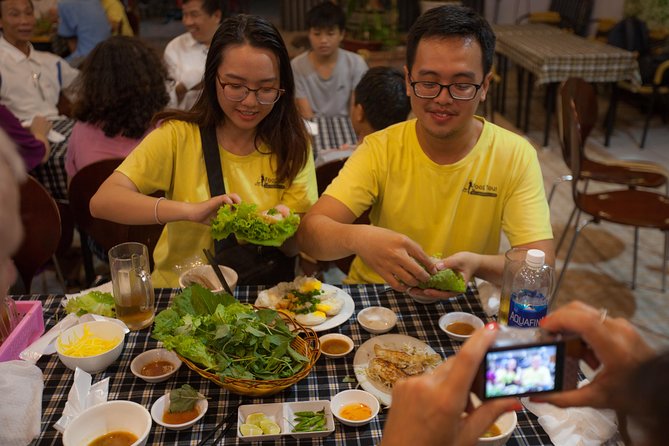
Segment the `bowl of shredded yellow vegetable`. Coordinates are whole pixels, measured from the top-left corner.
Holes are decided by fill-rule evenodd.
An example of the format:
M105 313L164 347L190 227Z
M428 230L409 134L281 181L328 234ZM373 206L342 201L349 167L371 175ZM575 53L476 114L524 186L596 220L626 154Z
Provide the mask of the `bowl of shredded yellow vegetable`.
M63 332L56 341L56 350L60 359L66 367L72 370L79 368L91 374L103 371L119 357L123 349L125 333L121 326L111 321L101 320L76 325Z

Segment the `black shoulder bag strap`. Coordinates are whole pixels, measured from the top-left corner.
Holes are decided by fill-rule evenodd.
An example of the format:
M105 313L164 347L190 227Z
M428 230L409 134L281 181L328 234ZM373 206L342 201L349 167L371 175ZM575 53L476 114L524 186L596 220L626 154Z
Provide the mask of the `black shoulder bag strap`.
M206 167L210 193L212 197L225 194L225 188L215 127L200 127L200 133L204 158ZM237 244L236 239L232 233L227 239L214 241L215 247L215 253L218 255L225 248Z

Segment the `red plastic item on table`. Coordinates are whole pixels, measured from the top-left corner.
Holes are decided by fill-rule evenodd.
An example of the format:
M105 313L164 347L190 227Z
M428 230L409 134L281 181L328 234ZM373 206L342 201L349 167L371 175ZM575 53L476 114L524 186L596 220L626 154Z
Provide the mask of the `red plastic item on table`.
M16 301L16 308L21 320L8 337L0 346L0 362L19 359L19 354L41 336L44 332L44 325L42 303L39 301Z

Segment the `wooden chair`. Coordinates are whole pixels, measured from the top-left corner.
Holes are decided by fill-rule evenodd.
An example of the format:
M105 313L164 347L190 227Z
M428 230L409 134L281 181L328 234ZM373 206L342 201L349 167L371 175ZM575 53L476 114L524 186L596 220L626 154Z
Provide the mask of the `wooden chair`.
M516 23L520 23L527 21L530 23L541 23L558 26L573 31L576 35L585 36L588 34L588 30L594 5L594 0L551 0L548 11L531 12L523 15L517 19Z
M32 280L37 270L53 257L58 247L61 235L61 226L59 210L54 200L46 189L35 179L29 176L27 181L20 187L20 205L21 219L24 230L24 236L21 246L14 256L13 259L24 286L26 293L30 293Z
M106 252L117 244L129 241L139 242L147 245L150 254L151 268L153 268L153 260L152 253L163 229L162 225L125 225L92 217L89 208L90 200L100 186L113 172L124 159L110 159L97 162L87 166L77 172L70 182L68 194L75 221L80 233L83 259L87 285L91 284L95 277L92 255L88 243L89 237L101 247Z
M585 145L588 135L595 126L598 114L596 93L592 85L579 78L570 78L561 85L557 100L558 135L565 164L570 167L571 163L572 151L580 153L581 176L586 188L589 181L597 181L612 184L622 185L632 189L639 187L655 188L665 186L665 194L669 194L669 172L659 164L647 161L617 160L604 163L590 158L586 155ZM580 131L577 147L572 146L572 141L566 137L566 121L564 117L572 103L576 109ZM560 250L566 234L566 230L571 224L574 217L579 218L577 207L575 205L563 233L556 247L556 251ZM560 177L554 183L549 194L549 204L558 185L563 182L572 180L573 176L573 174Z
M635 289L636 279L638 239L638 231L641 227L658 229L664 232L665 236L664 253L661 272L662 276L662 292L666 289L667 236L669 229L669 199L664 195L644 190L632 189L613 190L597 193L587 193L585 189L589 178L583 176L583 152L580 143L581 139L579 119L574 101L570 100L561 110L563 125L563 137L568 145L578 149L571 151L570 165L574 178L572 182L572 195L577 209L590 217L587 221L579 224L578 219L575 224L575 232L570 244L561 273L555 287L554 296L558 294L564 275L567 270L576 242L583 229L591 223L598 223L604 221L630 226L635 229L633 259L633 267L631 289Z

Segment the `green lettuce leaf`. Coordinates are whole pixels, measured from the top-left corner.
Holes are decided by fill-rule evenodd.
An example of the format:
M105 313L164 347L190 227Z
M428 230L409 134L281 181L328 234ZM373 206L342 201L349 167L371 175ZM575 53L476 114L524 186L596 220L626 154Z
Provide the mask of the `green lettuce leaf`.
M423 289L430 288L443 291L464 292L466 291L466 284L462 274L449 268L447 268L431 276L427 282L420 283L419 287Z
M114 300L112 294L96 291L92 291L84 295L69 299L65 306L66 313L75 313L78 317L88 313L96 314L108 317L115 317L115 311Z
M300 219L298 215L294 213L275 223L270 223L260 215L255 204L249 203L241 203L233 206L226 204L219 208L217 216L212 223L211 231L213 239L218 240L226 239L230 234L235 234L238 240L258 245L279 247L296 232L299 225Z

